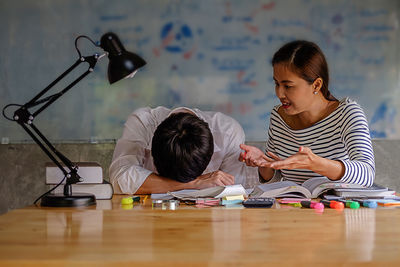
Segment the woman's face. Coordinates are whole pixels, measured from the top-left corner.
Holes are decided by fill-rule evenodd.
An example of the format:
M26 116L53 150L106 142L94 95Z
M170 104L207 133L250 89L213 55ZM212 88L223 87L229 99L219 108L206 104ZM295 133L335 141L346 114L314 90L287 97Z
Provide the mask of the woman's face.
M287 65L280 63L273 65L274 80L275 82L275 89L276 95L280 100L282 104L282 108L284 112L288 115L294 115L299 114L308 110L311 106L316 97L313 92L314 92L313 85L309 83L288 69Z

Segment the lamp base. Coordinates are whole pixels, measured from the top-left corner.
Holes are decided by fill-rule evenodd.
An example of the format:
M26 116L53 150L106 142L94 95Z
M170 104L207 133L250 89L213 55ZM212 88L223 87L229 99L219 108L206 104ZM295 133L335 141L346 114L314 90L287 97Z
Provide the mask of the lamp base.
M96 199L94 195L93 194L79 193L75 193L71 194L73 195L67 196L62 193L57 193L59 194L48 194L42 197L41 202L41 206L52 207L74 207L85 206L96 205Z

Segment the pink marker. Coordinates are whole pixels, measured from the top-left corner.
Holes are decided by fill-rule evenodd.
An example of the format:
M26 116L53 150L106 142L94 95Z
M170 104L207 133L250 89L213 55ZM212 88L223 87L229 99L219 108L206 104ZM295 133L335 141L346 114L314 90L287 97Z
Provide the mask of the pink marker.
M324 210L324 205L321 203L317 202L305 201L301 201L302 208L303 207L308 208L312 208L318 210Z
M318 202L311 202L310 208L311 206L311 208L323 210L324 209L324 205L322 203Z

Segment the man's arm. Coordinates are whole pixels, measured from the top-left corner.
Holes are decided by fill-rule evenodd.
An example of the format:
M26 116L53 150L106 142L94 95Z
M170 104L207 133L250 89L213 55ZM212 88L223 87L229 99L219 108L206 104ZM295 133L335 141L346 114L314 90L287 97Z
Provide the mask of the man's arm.
M158 121L157 121L156 117L160 117L160 122L163 116L169 112L167 109L159 108L153 110L149 108L141 108L132 113L125 124L124 130L122 136L118 141L115 148L112 162L109 169L110 182L111 182L114 188L114 192L118 194L134 194L139 189L146 179L155 169L149 169L150 166L146 165L151 157L150 144L152 136L157 126Z
M234 176L234 184L240 184L245 185L246 179L246 166L243 162L239 161L239 158L241 151L240 145L245 142L245 135L243 129L239 123L232 119L227 126L226 124L227 129L224 133L223 137L224 141L223 140L224 148L223 146L224 154L223 159L221 165L219 169Z
M198 177L194 180L190 182L186 183L182 183L168 178L162 177L154 173L150 174L136 192L136 194L164 193L170 191L176 191L186 189L201 189L210 187L219 186L229 185L234 183L234 176L228 174L221 171L216 171L209 173L205 174Z

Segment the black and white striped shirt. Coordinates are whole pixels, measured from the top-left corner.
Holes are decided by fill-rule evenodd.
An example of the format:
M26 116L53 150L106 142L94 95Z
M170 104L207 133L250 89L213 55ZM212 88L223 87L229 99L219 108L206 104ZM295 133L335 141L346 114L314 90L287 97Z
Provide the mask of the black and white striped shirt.
M353 183L367 186L371 186L375 177L375 170L374 155L367 120L362 108L354 101L346 98L341 100L339 106L328 116L322 120L307 128L299 130L294 130L289 127L278 113L278 109L280 105L274 107L271 113L271 116L266 149L276 154L281 158L284 159L298 152L300 146L309 147L314 154L324 158L342 161L345 167L345 172L340 181L348 183ZM283 180L289 180L300 184L310 178L323 176L310 170L300 169L282 169L281 173Z

